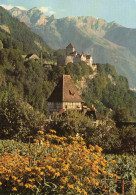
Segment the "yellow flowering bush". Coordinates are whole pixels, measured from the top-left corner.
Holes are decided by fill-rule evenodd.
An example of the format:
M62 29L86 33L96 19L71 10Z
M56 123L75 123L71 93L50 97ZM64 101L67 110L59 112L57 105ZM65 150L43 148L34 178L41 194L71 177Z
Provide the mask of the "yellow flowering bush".
M15 193L22 194L47 194L51 193L56 194L64 194L66 193L87 195L92 193L92 191L105 190L101 185L100 180L108 175L113 178L117 175L106 172L106 169L109 165L102 155L102 149L98 146L92 146L90 145L88 149L85 143L82 138L68 137L58 137L54 130L50 130L50 133L46 133L45 136L43 131L39 131L36 139L34 139L32 144L29 143L28 146L17 149L9 153L5 151L6 152L1 153L0 160L0 193L5 192Z

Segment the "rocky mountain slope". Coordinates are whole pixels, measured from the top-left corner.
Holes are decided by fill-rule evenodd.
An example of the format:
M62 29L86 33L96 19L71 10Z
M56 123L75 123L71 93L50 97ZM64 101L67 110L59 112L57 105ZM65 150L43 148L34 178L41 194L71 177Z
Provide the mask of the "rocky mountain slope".
M129 81L131 87L136 87L136 73L135 75L136 69L136 47L135 43L136 37L136 29L130 29L119 25L114 22L109 23L102 19L96 19L90 16L86 17L69 17L57 19L53 16L48 17L44 15L41 11L36 8L27 11L21 10L17 8L14 8L9 11L12 16L16 17L20 20L27 24L31 29L33 31L42 37L46 42L50 46L55 49L65 48L71 41L78 51L83 51L87 53L92 55L94 59L94 62L99 63L108 63L113 64L116 68L119 74L121 74L127 77Z

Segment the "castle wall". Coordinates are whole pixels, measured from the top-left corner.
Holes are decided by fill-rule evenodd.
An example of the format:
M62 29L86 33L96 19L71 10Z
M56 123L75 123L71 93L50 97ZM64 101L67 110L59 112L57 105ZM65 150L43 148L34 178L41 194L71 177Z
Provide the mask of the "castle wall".
M78 56L77 55L77 52L72 53L70 55L74 57Z
M81 55L83 56L81 56L81 61L86 61L86 56Z
M57 65L59 66L63 66L68 64L69 63L78 63L83 61L84 62L89 66L91 67L93 71L97 71L97 65L93 65L93 59L91 55L86 55L82 53L82 54L76 52L74 47L67 47L66 50L66 56L59 56L58 60L57 61Z
M93 59L91 55L90 59L87 59L86 61L87 65L93 66L92 65L93 63Z
M73 60L73 56L66 56L65 59L65 65L66 65L71 62L71 63L75 62Z
M66 55L68 55L75 51L75 48L66 48Z

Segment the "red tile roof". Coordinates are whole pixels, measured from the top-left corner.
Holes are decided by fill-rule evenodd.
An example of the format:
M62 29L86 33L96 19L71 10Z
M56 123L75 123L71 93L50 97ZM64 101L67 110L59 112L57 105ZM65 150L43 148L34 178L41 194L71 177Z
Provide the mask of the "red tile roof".
M66 110L62 109L58 112L59 115L63 114Z
M58 84L53 91L51 95L48 99L47 101L50 102L84 102L81 98L79 94L78 93L76 86L75 86L73 81L70 75L63 75L60 80Z

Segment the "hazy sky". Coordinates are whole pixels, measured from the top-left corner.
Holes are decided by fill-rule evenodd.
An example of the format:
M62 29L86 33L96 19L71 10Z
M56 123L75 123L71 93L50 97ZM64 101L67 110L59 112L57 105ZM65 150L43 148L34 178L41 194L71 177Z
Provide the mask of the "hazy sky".
M108 22L115 21L120 24L127 27L136 28L136 0L0 0L0 5L5 6L5 8L11 8L16 6L21 7L26 9L30 9L34 7L38 8L46 14L44 15L50 15L55 14L57 18L59 18L69 16L92 16L98 18L102 18L108 21Z

